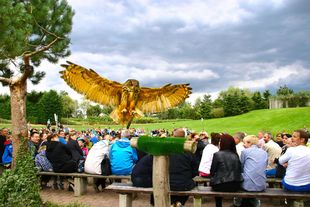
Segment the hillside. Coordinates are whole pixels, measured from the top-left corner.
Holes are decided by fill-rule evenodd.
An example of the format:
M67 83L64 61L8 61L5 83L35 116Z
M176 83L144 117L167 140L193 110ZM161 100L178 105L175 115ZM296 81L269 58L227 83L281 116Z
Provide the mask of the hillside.
M198 132L203 129L209 132L224 132L233 133L239 131L243 131L249 134L256 134L260 130L265 130L274 133L286 131L291 132L296 129L298 129L306 127L310 128L310 107L304 107L300 108L274 109L255 110L242 115L231 117L203 120L205 121L198 120L186 121L174 122L170 122L161 124L143 125L137 125L135 126L143 127L147 129L156 128L167 128L171 129L177 127L187 127L194 130Z
M181 127L186 127L192 130L199 132L203 130L203 129L210 133L211 132L223 132L234 133L238 131L243 131L249 134L256 134L260 130L264 130L272 132L272 133L283 132L285 131L291 133L293 130L303 128L305 127L310 128L310 107L304 107L300 108L274 109L255 110L242 115L231 117L204 120L204 121L199 120L175 121L161 123L143 124L135 124L131 127L136 127L143 128L148 131L154 129L164 128L170 130L174 128ZM85 125L70 125L68 126L79 130L97 127L103 128L106 127L110 127L116 129L120 127L117 125L108 125L110 126L98 125L93 126ZM9 121L1 119L0 122L0 128L5 127L10 127ZM34 127L41 127L43 126L38 126L34 125Z

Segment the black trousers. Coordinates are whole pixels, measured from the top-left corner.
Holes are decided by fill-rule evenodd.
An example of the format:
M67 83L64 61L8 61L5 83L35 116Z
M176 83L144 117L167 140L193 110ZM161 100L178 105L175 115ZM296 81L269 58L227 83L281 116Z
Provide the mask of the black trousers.
M241 188L241 183L239 182L231 182L227 183L223 183L211 186L214 191L231 192L235 192L240 190ZM222 207L222 197L215 197L216 207Z

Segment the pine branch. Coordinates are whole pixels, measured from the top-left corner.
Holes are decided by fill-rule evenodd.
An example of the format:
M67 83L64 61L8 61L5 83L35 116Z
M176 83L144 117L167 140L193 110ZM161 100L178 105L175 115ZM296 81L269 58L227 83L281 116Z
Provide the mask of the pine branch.
M56 37L53 41L48 44L49 45L44 46L37 50L29 53L24 54L24 59L26 58L30 58L30 57L42 52L46 51L47 50L53 46L58 40L63 39L62 37Z
M51 35L57 38L59 37L55 34L49 31L40 25L34 17L34 20L37 25L43 32L44 33L48 33L46 34ZM44 37L43 35L42 37Z

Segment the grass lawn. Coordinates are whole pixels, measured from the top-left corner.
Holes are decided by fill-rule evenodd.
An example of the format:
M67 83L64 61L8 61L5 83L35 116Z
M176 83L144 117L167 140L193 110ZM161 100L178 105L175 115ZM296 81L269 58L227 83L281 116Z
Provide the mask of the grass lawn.
M258 131L263 130L269 131L273 133L282 132L287 132L291 133L293 130L303 128L305 127L310 128L310 107L303 107L299 108L275 109L256 110L242 115L231 117L203 120L205 121L197 120L191 120L181 121L177 120L163 123L141 124L134 124L130 127L143 128L148 131L155 129L163 128L171 130L178 127L185 127L198 132L205 130L208 132L227 132L232 134L238 131L243 131L249 134L257 134ZM102 128L109 127L113 129L119 129L119 125L79 125L68 125L68 127L78 130L93 128ZM5 127L11 127L10 123L0 119L0 128ZM32 127L46 127L42 125L32 125Z

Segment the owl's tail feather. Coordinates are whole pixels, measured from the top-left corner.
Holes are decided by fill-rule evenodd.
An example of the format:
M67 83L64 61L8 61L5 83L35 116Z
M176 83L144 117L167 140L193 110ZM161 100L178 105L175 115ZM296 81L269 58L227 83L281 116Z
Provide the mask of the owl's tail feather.
M109 116L113 119L114 122L119 123L119 117L120 119L119 114L119 113L117 108L115 108L110 114Z
M137 118L144 117L144 115L142 111L140 109L136 108L135 109L135 113L136 111L135 117Z

